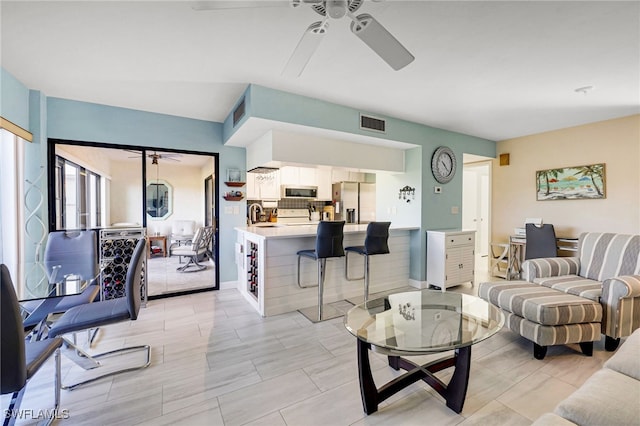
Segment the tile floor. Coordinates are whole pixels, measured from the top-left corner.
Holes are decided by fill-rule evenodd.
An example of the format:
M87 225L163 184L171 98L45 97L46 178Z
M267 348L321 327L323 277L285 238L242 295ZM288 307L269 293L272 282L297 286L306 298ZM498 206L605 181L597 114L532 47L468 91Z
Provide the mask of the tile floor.
M612 355L603 349L603 342L596 342L593 357L582 356L577 345L552 347L543 361L534 360L529 342L506 330L473 347L471 377L464 409L459 415L448 409L441 398L424 383L416 383L381 404L378 412L369 416L363 414L358 385L355 339L345 330L341 319L314 324L297 312L261 319L236 290L223 290L149 302L137 321L112 325L101 329L96 348L102 350L137 344L151 344L152 364L147 369L99 381L74 391L62 391L61 407L69 417L56 423L63 425L304 425L475 425L527 425L575 390ZM52 408L53 365L51 361L34 377L27 390L21 408L36 410ZM385 358L372 353L371 360L375 379L381 383L399 374L387 366ZM67 383L80 373L88 374L63 357L63 378ZM105 368L124 362L127 356L105 361ZM474 293L477 287L466 285L453 290ZM22 420L17 424L35 424L34 420ZM2 410L7 406L7 396L2 397Z

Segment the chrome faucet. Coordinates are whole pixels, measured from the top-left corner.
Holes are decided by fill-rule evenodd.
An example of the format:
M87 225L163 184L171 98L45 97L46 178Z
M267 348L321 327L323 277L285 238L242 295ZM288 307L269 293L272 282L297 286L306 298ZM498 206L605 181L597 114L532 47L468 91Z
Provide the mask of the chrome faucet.
M258 214L257 212L263 213L263 209L261 205L258 203L254 203L249 206L249 218L250 224L254 224L254 223L258 222Z

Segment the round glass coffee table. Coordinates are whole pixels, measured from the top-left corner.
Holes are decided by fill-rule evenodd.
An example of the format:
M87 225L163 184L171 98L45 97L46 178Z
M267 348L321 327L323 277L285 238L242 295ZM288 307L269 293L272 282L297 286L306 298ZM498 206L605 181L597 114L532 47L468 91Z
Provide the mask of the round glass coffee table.
M468 385L471 357L471 346L497 333L505 323L501 310L477 297L458 293L423 290L392 294L357 305L348 311L343 322L347 330L357 338L358 363L361 393L364 410L367 414L376 412L380 403L399 391L419 380L423 380L445 398L448 407L457 413L462 411ZM388 355L389 366L397 370L401 368L407 372L379 388L375 384L371 371L368 350ZM404 358L406 356L431 354L453 350L451 355L423 365L417 364ZM454 372L450 381L446 384L436 377L434 373L453 366Z

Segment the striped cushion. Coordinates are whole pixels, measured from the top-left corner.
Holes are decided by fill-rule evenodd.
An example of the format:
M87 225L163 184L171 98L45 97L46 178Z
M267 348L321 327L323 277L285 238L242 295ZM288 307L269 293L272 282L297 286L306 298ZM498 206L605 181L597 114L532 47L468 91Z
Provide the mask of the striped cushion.
M535 323L549 326L584 323L599 323L602 319L602 308L600 304L585 298L568 294L542 286L521 281L480 283L478 292L479 296L502 309L529 320Z
M535 283L566 293L587 298L594 301L599 302L602 291L602 284L601 282L588 279L575 275L565 275L561 276L534 279Z
M535 278L547 277L564 275L577 274L580 267L580 259L577 257L556 257L554 258L542 258L526 260L522 265L522 270L521 275L523 280L533 282Z
M580 270L578 275L595 280L600 281L620 275L640 275L640 235L632 235L609 233L583 233L580 237L578 251L580 262Z
M519 334L523 337L542 346L548 346L593 341L597 341L601 339L600 323L590 323L559 325L553 326L542 325L528 320L516 315L505 312L505 323L511 331Z

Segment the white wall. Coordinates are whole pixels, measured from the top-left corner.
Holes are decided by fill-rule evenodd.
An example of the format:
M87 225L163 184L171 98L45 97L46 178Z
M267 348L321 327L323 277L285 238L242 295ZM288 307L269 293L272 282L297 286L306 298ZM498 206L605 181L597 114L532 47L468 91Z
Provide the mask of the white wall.
M576 237L582 232L591 231L630 233L640 234L640 139L640 115L627 117L595 123L503 141L497 144L497 154L510 153L510 166L499 166L499 160L493 160L492 177L492 235L493 241L506 240L515 227L521 227L526 217L542 217L545 223L554 224L557 236ZM547 169L586 165L596 163L606 163L606 198L591 200L570 200L536 201L536 171Z
M163 220L156 220L147 216L147 222L148 232L153 233L158 232L162 235L170 235L172 223L176 220L196 220L196 227L204 225L204 181L202 168L171 163L160 160L160 166L158 170L158 178L167 182L172 186L173 194L172 207L173 213ZM156 181L156 166L149 164L147 168L147 178L148 182ZM207 176L212 173L212 171Z
M125 162L112 162L111 167L110 198L110 217L108 225L115 223L133 223L142 224L142 179L139 163Z

